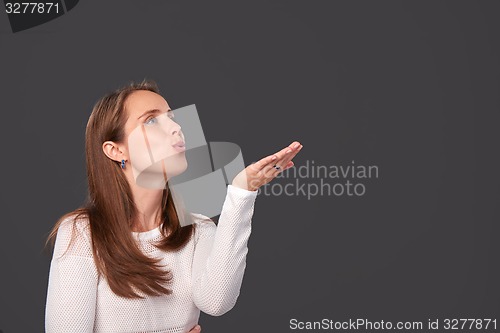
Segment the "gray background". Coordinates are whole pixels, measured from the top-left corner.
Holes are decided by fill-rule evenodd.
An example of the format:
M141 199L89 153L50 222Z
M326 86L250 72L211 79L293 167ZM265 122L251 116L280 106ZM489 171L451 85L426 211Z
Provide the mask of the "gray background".
M495 1L284 1L235 3L230 1L81 1L72 11L52 22L12 35L5 13L0 13L1 175L1 266L0 329L4 332L42 332L50 255L42 251L46 235L59 216L80 206L86 197L84 129L93 104L101 95L132 80L155 79L168 102L175 108L191 104L197 105L207 141L237 142L247 163L269 154L296 139L305 145L295 165L311 160L324 165L362 164L379 166L380 177L367 183L367 193L362 197L257 197L246 271L240 297L234 309L222 317L201 316L203 332L288 332L290 318L308 321L329 318L337 321L360 318L389 321L458 318L495 318L499 313L499 200L498 155L500 32L499 3Z

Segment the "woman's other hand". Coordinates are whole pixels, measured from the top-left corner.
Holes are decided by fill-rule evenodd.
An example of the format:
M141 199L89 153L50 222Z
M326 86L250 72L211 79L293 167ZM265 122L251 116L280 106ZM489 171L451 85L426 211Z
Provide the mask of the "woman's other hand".
M201 332L201 326L199 325L197 325L187 333L197 333Z
M296 141L276 153L263 158L257 162L250 165L240 172L233 180L232 185L250 191L255 191L263 185L270 182L273 179L281 172L292 167L294 164L292 160L299 151L301 150L302 146L298 141Z

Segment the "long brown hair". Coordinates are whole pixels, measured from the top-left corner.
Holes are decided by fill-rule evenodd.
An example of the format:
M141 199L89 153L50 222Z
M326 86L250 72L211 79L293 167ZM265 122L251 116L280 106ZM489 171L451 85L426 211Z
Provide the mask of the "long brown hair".
M125 104L127 97L136 90L148 90L159 94L159 88L153 80L144 80L140 83L131 82L127 85L101 98L95 105L89 119L86 130L86 158L89 195L85 205L61 217L52 228L45 244L51 243L53 248L59 226L67 218L75 214L74 222L81 217L87 218L89 222L94 260L99 273L106 277L110 287L115 294L128 298L144 298L133 290L136 289L150 296L167 295L173 292L163 285L171 281L172 273L161 268L160 260L149 257L140 250L131 233L133 221L137 219L138 213L129 184L118 163L108 158L102 150L102 143L109 140L121 144L124 140L124 126L127 119ZM180 250L190 239L194 230L193 224L182 227L167 184L163 191L161 217L163 224L161 231L163 239L154 245L161 250L167 251Z

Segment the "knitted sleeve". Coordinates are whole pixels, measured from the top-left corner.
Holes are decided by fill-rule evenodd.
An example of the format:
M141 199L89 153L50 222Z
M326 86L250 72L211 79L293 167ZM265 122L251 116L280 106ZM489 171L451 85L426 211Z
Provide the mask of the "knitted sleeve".
M257 191L249 191L229 185L227 190L227 194L217 227L214 222L205 217L205 221L197 224L197 239L193 261L192 275L193 295L194 304L202 311L213 316L220 316L233 308L239 295L246 265L247 245L251 230L251 223Z
M92 253L90 235L88 224L81 221L74 222L73 218L68 218L60 226L57 233L53 255L50 267L45 316L45 328L47 333L92 332L94 324L98 276ZM73 239L70 245L71 236Z

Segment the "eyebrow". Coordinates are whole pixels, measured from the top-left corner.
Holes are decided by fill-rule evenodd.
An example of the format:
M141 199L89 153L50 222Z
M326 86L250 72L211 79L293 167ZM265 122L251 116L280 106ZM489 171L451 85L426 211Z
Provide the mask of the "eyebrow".
M139 117L136 119L140 119L145 116L151 114L156 114L160 112L162 112L158 109L151 109L146 111ZM168 109L167 112L172 111L171 109Z

